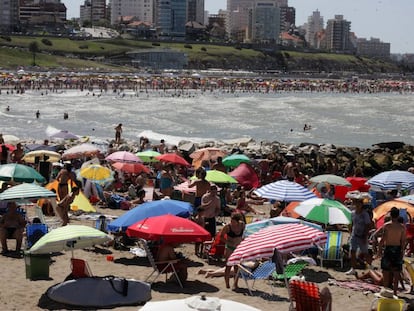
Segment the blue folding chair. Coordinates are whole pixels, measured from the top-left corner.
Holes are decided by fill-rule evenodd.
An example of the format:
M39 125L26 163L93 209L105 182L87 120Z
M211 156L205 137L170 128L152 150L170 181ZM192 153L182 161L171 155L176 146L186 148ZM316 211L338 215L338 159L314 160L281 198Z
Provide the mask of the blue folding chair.
M323 262L326 261L339 261L342 269L343 265L343 256L344 258L342 247L342 243L343 233L340 231L327 231L327 238L325 246L321 249L320 250L320 261L321 267L323 266Z
M27 247L28 249L34 245L41 237L47 233L48 233L48 228L46 224L42 223L35 223L33 224L27 225L26 230L26 235Z
M249 269L242 265L238 265L239 269L238 270L238 276L242 277L245 282L248 289L250 295L253 295L251 290L254 286L254 282L257 280L268 280L272 275L276 268L275 264L271 261L266 261L262 263L259 266L252 270ZM248 280L249 280L253 280L253 283L251 289L248 282ZM273 293L273 286L270 282L269 284L270 284L272 295Z

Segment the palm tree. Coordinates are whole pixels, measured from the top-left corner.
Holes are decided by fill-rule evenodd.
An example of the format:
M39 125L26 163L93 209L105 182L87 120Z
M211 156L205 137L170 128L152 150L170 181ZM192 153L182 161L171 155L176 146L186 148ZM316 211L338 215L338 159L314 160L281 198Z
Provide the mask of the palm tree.
M39 46L37 42L38 41L32 41L29 45L29 51L32 53L33 57L33 66L36 66L35 57L36 59L36 53L39 52L40 52Z

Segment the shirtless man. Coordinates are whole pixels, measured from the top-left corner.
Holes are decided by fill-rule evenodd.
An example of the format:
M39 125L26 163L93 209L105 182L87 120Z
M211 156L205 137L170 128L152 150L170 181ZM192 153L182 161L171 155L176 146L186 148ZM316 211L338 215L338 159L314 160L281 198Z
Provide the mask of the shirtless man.
M20 252L22 244L23 234L26 223L25 219L21 214L17 212L17 206L15 202L8 202L7 206L8 210L6 214L1 218L0 223L0 239L2 247L2 254L6 254L9 252L7 244L7 239L16 239L16 253Z
M11 160L14 163L22 163L22 159L24 155L24 151L21 143L19 143L16 145L16 149L10 154Z
M396 207L393 207L390 212L391 216L391 221L385 224L383 236L379 244L379 256L382 256L381 263L381 267L383 271L384 287L391 288L391 284L393 285L394 295L397 295L398 284L402 267L404 254L404 250L406 243L406 234L404 225L398 221L399 211Z
M173 260L177 260L177 262L173 263L174 267L181 282L185 282L188 278L187 265L183 260L179 260L174 250L174 247L178 245L175 244L164 244L159 247L159 249L157 253L157 262L164 262ZM164 267L161 266L164 264L160 264L157 268L161 271Z
M199 168L196 172L196 177L199 178L195 180L191 182L190 182L188 186L189 188L196 187L196 193L195 198L194 205L195 209L201 205L201 200L202 196L210 190L210 182L209 182L205 179L206 177L206 172L203 168Z

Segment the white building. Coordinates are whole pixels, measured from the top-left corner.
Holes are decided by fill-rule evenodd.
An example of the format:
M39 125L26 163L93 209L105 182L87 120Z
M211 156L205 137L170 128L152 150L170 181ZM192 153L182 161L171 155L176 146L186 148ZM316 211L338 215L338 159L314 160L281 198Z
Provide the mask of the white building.
M122 16L136 16L140 21L147 22L151 24L154 22L154 0L111 0L111 24L117 24Z
M312 16L308 16L308 21L305 27L306 32L305 37L306 40L309 46L312 47L316 48L318 44L317 43L317 34L321 31L323 30L324 22L323 17L321 17L320 12L317 10L313 12Z

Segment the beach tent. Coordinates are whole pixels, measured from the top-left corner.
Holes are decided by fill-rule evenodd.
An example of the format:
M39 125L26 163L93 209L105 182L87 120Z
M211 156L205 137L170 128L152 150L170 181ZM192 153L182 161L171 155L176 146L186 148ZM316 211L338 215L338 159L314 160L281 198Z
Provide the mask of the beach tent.
M246 163L241 163L238 167L228 174L231 176L235 178L238 182L241 185L246 189L256 188L260 187L260 183L259 178L256 172L253 168L253 167Z
M80 191L79 195L76 196L72 204L71 205L71 210L81 210L87 212L96 212L96 210L89 201L82 191ZM54 189L57 193L58 184L58 180L54 180L44 187L50 190ZM73 185L70 186L74 186L74 183Z

